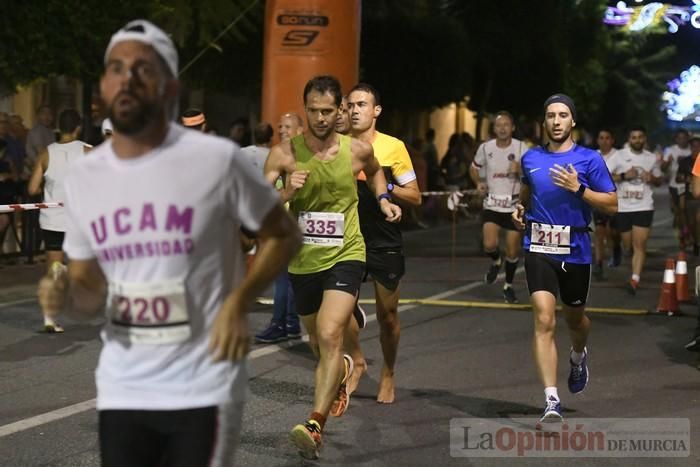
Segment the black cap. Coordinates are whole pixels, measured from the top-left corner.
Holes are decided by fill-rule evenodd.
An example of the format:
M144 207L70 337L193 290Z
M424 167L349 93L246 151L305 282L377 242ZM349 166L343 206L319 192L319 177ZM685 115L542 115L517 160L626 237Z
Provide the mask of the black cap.
M552 95L545 100L543 107L545 112L550 104L557 103L562 103L568 107L572 115L572 118L575 122L577 119L576 109L572 98L567 95L561 93L557 93Z

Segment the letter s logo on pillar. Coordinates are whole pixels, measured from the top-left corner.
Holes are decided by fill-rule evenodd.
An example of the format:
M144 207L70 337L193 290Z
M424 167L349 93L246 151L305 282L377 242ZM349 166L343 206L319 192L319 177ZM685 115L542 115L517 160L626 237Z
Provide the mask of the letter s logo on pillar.
M315 40L319 33L319 31L311 30L290 30L284 37L282 43L283 46L292 47L304 47L308 46Z

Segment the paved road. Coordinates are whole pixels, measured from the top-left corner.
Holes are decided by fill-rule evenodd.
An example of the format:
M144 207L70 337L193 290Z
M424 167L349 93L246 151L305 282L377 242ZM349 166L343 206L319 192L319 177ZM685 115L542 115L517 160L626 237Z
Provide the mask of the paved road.
M401 307L402 336L399 361L397 402L389 407L374 402L381 360L376 321L372 321L362 333L362 344L370 363L369 373L362 381L344 418L328 422L322 460L308 465L377 466L528 465L692 465L700 465L700 372L696 369L697 357L681 348L694 328L696 312L693 306L684 306L682 316L670 318L652 313L642 315L592 314L593 328L589 344L591 381L586 393L573 397L565 390L566 362L560 362L560 387L567 418L666 418L690 420L690 457L671 459L500 459L451 457L449 421L459 419L536 418L541 411L542 394L530 356L531 314L526 310L481 307L405 305ZM41 323L31 293L42 266L15 266L0 268L0 466L98 466L93 372L100 346L98 335L99 323L69 324L64 335L55 336L36 333ZM288 430L308 413L312 399L314 361L304 343L281 346L256 346L251 356L250 398L246 410L238 466L305 466L285 440ZM407 233L408 272L403 287L404 298L430 298L502 304L499 285L487 286L480 281L488 262L479 255L479 227L474 221L462 220L457 227L456 260L450 260L452 231L449 225ZM648 262L639 295L630 298L624 291L625 269L609 271L609 280L595 283L590 296L591 307L654 310L666 255L675 253L666 196L660 191ZM270 306L257 305L251 316L251 325L258 330L269 320ZM557 338L562 355L569 346L562 320ZM518 274L516 284L521 298L525 298L523 273ZM372 296L368 285L361 293L364 299Z

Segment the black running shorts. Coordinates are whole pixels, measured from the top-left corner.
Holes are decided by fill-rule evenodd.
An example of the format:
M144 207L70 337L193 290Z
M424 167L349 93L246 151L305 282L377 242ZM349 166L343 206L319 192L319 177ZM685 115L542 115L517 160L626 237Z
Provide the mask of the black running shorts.
M181 410L99 410L99 438L102 467L147 466L190 467L223 466L233 466L235 450L239 441L243 409L243 402L219 406Z
M397 289L401 279L405 273L405 258L401 250L368 250L366 256L367 257L366 270L363 280L364 281L370 276L385 288L392 291Z
M593 210L593 216L594 224L597 226L608 226L614 229L616 228L616 215L611 215L605 214L599 211Z
M617 229L621 232L626 232L631 231L633 226L648 228L651 227L653 220L654 210L649 211L619 212L616 216Z
M314 273L304 274L289 274L293 290L297 313L302 316L313 314L319 311L325 290L337 290L346 292L356 297L358 296L365 267L365 263L358 261L345 261L334 264L330 269Z
M587 264L568 263L554 260L544 254L525 252L525 268L528 288L530 295L538 291L548 291L556 297L559 293L562 301L565 305L579 307L585 305L589 293L591 266Z
M512 220L512 213L497 212L492 210L484 209L482 212L482 223L493 223L507 230L518 231Z
M42 229L42 235L46 252L47 251L62 251L62 246L64 241L65 233L63 232L47 230Z

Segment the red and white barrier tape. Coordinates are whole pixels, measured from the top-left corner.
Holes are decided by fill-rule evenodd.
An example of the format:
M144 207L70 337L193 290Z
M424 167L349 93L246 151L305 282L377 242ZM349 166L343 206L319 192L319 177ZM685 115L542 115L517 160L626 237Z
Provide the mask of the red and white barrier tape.
M36 203L14 204L0 205L0 213L6 213L22 211L42 209L63 207L63 202L51 202L49 203Z

